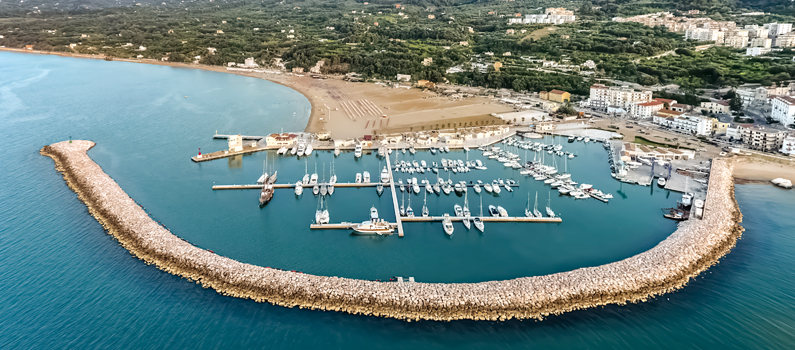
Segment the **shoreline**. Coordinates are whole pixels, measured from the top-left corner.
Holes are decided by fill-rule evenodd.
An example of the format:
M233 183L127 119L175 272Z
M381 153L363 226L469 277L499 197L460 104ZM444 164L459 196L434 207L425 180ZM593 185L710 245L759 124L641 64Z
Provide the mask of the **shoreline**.
M178 63L165 61L159 61L152 59L127 59L114 57L112 61L144 64L170 67L175 68L195 69L214 72L231 74L265 80L291 89L303 95L308 101L310 105L310 115L306 126L304 132L316 133L320 131L318 116L315 107L318 102L316 99L298 85L291 82L289 78L277 79L278 75L272 74L257 76L244 71L231 71L226 69L226 67L197 64ZM32 50L28 50L12 48L0 48L0 51L28 54L48 55L72 58L100 60L105 61L105 55L94 55L70 53L50 51Z
M95 218L122 246L139 259L162 270L214 289L220 294L288 307L295 307L401 319L447 321L464 319L475 320L542 319L548 316L603 305L641 302L684 287L688 281L715 264L733 248L743 231L741 226L742 216L734 196L733 172L735 160L718 159L714 161L703 220L692 220L679 224L677 230L650 250L626 259L603 265L548 275L475 283L392 283L319 276L273 269L237 262L191 245L154 222L86 153L96 144L90 141L66 141L43 147L40 153L53 159L57 170Z
M492 114L514 111L512 107L495 102L492 98L479 96L459 99L449 98L406 86L399 88L388 87L382 83L350 82L342 80L339 76L333 76L322 79L313 79L308 75L298 76L288 72L277 73L230 70L225 67L162 61L151 59L132 59L114 58L113 61L135 63L218 72L265 80L293 90L304 96L310 103L310 112L304 132L313 133L329 133L335 139L349 139L378 134L408 132L470 126L482 126L503 124L502 120ZM104 60L105 55L95 55L9 48L0 48L4 52L45 55L100 60Z

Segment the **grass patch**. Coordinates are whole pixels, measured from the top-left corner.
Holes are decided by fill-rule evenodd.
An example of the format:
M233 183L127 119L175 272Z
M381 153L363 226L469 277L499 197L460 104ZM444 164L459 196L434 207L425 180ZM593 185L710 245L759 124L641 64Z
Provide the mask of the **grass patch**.
M669 148L690 149L692 150L692 148L686 147L680 145L678 146L675 144L670 144L657 142L644 138L645 137L636 136L634 140L634 143L652 146L657 147Z

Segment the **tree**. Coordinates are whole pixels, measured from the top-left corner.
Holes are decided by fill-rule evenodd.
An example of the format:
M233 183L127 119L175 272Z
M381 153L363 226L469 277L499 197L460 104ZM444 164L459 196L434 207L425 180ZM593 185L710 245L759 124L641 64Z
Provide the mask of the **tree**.
M565 115L574 115L578 113L578 111L572 106L571 102L567 102L556 111Z
M735 92L734 94L729 101L729 104L730 110L734 111L738 111L742 110L743 106L742 100L740 96Z

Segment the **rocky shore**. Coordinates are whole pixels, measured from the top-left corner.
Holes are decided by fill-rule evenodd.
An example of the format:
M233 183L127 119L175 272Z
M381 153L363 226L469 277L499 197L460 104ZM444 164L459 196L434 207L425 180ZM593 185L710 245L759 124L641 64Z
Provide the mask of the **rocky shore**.
M546 316L602 305L644 301L650 298L682 287L691 279L714 264L733 247L743 230L739 224L742 217L734 198L733 165L732 160L716 159L713 163L703 220L692 220L682 223L674 233L650 250L618 262L549 275L476 283L447 284L441 283L388 283L296 273L247 264L223 257L191 245L156 223L86 153L95 143L88 141L67 141L44 147L40 153L52 158L69 186L87 206L90 212L114 238L136 257L163 270L216 290L221 294L284 306L334 311L410 320L470 320L540 319Z

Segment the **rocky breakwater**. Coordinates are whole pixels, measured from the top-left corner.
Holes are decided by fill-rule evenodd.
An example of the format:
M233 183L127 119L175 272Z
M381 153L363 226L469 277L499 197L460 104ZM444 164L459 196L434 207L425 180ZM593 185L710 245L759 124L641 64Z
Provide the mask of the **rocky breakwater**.
M89 140L57 143L43 148L41 154L51 157L69 185L87 206L91 214L133 255L165 271L197 282L222 294L290 307L297 307L412 320L454 320L458 319L491 320L542 318L546 316L600 305L644 301L648 298L680 288L692 277L707 269L732 248L742 232L740 212L734 198L731 160L714 160L703 220L692 220L682 223L674 233L650 250L618 262L549 275L467 284L419 283L387 283L295 273L242 263L190 245L153 221L86 153L95 144Z

